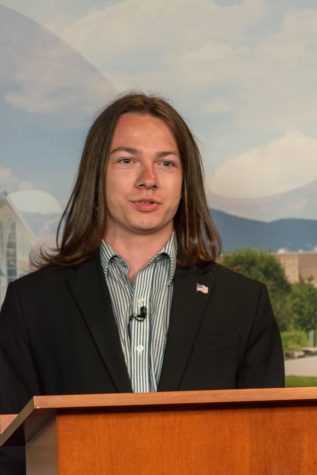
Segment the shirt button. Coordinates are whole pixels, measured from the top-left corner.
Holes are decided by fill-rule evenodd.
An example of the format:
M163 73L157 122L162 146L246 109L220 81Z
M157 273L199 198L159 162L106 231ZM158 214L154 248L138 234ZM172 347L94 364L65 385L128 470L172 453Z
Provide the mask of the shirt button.
M143 353L144 347L142 345L138 345L136 348L137 352L141 353L142 351Z

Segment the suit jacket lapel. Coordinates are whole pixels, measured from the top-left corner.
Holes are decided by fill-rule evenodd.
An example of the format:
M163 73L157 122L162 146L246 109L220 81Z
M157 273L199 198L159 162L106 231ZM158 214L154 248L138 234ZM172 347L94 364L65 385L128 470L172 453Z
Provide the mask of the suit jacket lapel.
M118 392L132 392L131 385L126 366L122 350L116 323L113 314L110 297L98 256L96 258L80 265L71 275L67 280L70 289L81 311L83 317L92 336L109 373L115 387Z
M214 281L214 277L212 272L207 273L199 270L185 269L176 268L173 297L166 347L158 390L161 391L170 391L177 390L184 372L194 343L199 330L200 324L209 298L211 294ZM197 290L197 284L204 286Z

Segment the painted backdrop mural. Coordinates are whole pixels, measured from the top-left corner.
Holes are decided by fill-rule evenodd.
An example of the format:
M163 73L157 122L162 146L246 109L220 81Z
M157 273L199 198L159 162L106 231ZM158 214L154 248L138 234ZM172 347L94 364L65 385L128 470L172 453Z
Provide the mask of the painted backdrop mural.
M26 258L28 249L39 239L51 242L60 213L69 195L87 128L100 109L119 92L135 89L162 94L170 100L186 118L200 144L205 166L206 186L210 207L223 238L225 251L230 252L249 247L276 253L286 272L288 281L293 284L312 278L312 286L317 283L317 87L317 4L312 0L200 0L193 2L189 0L74 0L49 2L16 0L0 0L0 232L1 243L0 296L2 300L7 282L27 271Z

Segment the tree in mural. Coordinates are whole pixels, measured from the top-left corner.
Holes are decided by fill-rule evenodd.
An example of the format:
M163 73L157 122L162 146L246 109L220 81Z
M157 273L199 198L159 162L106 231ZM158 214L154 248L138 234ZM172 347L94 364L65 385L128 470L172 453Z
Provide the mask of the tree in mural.
M285 331L289 329L293 328L295 316L293 309L293 301L290 297L291 293L291 286L287 280L283 269L278 260L271 253L264 251L247 248L232 253L224 254L222 258L222 263L228 267L249 277L257 280L263 283L267 286L274 311L281 331Z
M317 288L312 284L314 283L307 281L309 282L301 282L293 285L291 293L290 298L291 305L294 316L294 324L298 327L308 332L312 330L316 330L317 326Z

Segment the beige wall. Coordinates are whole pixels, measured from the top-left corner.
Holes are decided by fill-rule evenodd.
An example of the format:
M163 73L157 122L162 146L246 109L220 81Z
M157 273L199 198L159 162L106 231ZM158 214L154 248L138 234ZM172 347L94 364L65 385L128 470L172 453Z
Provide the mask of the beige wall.
M276 253L275 255L282 265L285 271L286 276L290 283L295 283L304 280L312 279L317 287L317 252L310 253L302 252L300 253Z

